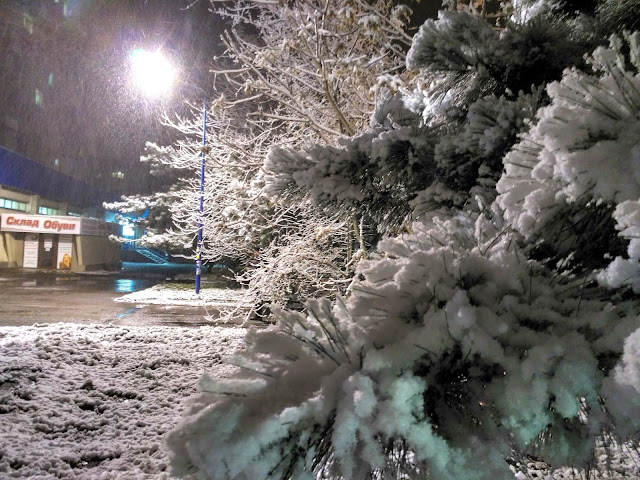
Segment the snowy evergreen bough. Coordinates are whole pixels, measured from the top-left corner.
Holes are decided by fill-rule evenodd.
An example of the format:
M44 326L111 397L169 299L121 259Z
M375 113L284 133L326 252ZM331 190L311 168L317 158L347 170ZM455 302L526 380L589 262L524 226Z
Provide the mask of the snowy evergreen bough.
M289 149L275 148L271 150L265 162L265 182L270 192L284 192L297 194L301 198L310 198L319 209L344 211L364 215L383 232L395 231L405 225L410 214L409 201L413 199L413 193L422 186L432 183L435 169L433 152L436 138L434 129L420 127L417 123L413 125L391 130L379 128L358 136L341 141L338 147L317 145L302 152L296 152Z
M380 96L369 130L338 141L312 146L273 146L265 161L265 188L272 194L313 207L322 214L364 215L386 236L355 268L355 275L344 295L308 300L300 311L273 308L274 326L248 331L246 350L227 360L242 370L227 380L204 376L183 422L169 435L173 472L186 478L235 480L272 479L465 479L509 479L550 478L613 478L613 458L633 449L622 477L638 478L640 427L640 185L638 178L640 98L640 33L599 38L597 16L562 15L545 6L497 31L470 12L445 12L421 27L406 58L413 76L397 92Z
M459 106L469 105L475 99L496 93L530 91L532 86L537 86L558 78L565 67L582 63L582 55L589 50L593 41L583 19L570 19L547 14L539 14L526 23L511 23L499 33L478 16L465 12L451 12L441 11L437 20L427 20L414 37L412 46L407 55L407 67L412 70L419 70L427 87L426 93L430 98L448 95L452 103Z
M625 337L640 326L638 306L633 302L610 303L599 299L598 288L585 289L574 280L560 279L542 265L527 260L511 236L503 234L476 239L471 226L450 219L437 227L423 223L414 225L415 234L386 240L380 246L387 258L361 262L358 270L363 279L353 285L351 295L332 304L326 300L309 301L306 313L278 311L278 325L247 334L247 351L230 360L247 372L228 380L202 379L202 395L193 401L189 419L171 435L170 446L178 453L174 467L181 476L197 468L202 478L223 479L288 478L399 478L470 479L513 478L515 465L527 454L542 458L551 465L594 466L593 448L599 435L609 427L611 415L625 414L610 408L606 413L601 407L602 383L612 367L610 359L620 355ZM454 239L447 230L460 232Z
M638 178L638 140L640 133L640 78L638 74L640 53L637 33L627 37L628 57L622 53L623 41L612 36L610 48L599 47L589 59L594 73L590 74L575 69L565 71L561 81L550 84L547 88L552 103L538 112L538 121L505 158L506 172L497 185L498 203L510 225L525 236L533 246L553 260L568 259L573 266L585 268L601 268L606 266L612 257L624 254L624 241L618 237L615 227L629 232L629 222L634 225L632 203L640 198L640 182Z

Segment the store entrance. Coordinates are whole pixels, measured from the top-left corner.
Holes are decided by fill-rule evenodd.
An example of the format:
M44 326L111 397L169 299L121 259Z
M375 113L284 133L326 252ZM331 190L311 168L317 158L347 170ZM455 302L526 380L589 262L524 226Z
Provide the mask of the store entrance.
M56 268L56 264L58 245L58 235L44 233L39 235L38 256L38 268Z

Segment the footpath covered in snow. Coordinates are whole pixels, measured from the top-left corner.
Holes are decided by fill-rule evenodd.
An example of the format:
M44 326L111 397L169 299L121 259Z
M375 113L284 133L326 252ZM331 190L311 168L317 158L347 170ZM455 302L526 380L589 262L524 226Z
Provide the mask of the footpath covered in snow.
M188 397L196 393L199 378L204 371L215 377L227 376L233 368L223 362L223 357L241 347L244 328L219 326L191 328L167 327L126 327L62 324L27 327L0 327L0 478L93 480L104 479L169 479L168 456L164 443L165 434L180 421Z
M233 310L244 306L248 307L252 305L247 299L245 291L239 289L207 288L202 289L199 294L195 293L192 287L178 289L174 288L168 288L164 285L157 285L150 288L128 294L114 300L120 302L144 304L168 305L208 306Z

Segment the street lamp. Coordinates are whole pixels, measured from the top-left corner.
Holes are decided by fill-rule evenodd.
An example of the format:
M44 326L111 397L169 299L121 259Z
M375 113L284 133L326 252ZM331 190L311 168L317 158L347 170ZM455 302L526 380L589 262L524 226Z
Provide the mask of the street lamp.
M205 179L205 157L206 135L206 95L203 99L203 116L202 139L200 182L199 209L197 243L196 264L195 287L195 293L199 294L200 289L201 271L202 264L201 257L202 250L203 216L204 181Z
M158 97L169 90L174 82L175 72L171 64L159 50L153 52L142 49L136 49L131 52L130 57L133 69L132 70L133 79L138 88L148 96L154 98ZM203 92L203 104L202 147L200 167L200 180L199 209L197 241L195 287L195 293L199 294L200 290L202 263L203 223L203 213L205 166L206 126L206 94L201 88L193 86Z
M141 48L131 51L130 56L132 68L132 77L135 84L145 95L151 98L155 98L159 97L170 90L175 76L174 69L170 62L163 54L160 50L150 51Z

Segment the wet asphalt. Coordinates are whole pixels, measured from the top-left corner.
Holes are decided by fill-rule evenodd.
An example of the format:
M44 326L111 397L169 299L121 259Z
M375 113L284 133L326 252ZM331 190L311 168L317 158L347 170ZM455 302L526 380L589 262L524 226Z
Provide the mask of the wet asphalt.
M74 273L16 268L0 269L0 326L20 326L47 323L73 323L88 324L193 326L211 324L217 313L210 308L199 307L156 305L141 306L129 303L115 302L115 298L168 281L188 282L195 270L193 265L171 264L163 265L124 263L122 270L116 272Z

